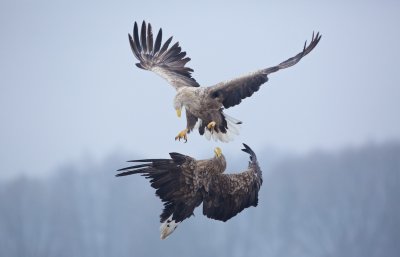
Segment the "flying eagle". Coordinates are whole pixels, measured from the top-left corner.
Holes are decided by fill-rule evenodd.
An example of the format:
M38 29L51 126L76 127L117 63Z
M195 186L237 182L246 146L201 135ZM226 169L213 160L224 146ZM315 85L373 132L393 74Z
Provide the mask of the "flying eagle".
M223 110L239 104L244 99L251 96L254 92L258 91L261 85L268 81L268 75L281 69L285 69L294 65L298 62L306 55L311 52L321 39L321 35L313 33L311 41L309 45L305 42L303 50L293 57L275 66L253 72L243 76L208 87L201 87L191 75L192 69L184 66L190 61L190 57L186 57L186 52L182 52L178 42L169 47L172 40L171 36L162 46L162 31L161 27L154 42L153 37L152 26L144 21L142 22L140 37L137 23L135 21L132 35L128 35L131 48L134 55L140 62L136 63L137 67L154 72L169 82L177 91L174 101L174 107L179 118L182 110L185 106L187 123L186 128L180 132L174 140L183 139L187 142L187 133L191 132L197 125L200 135L205 135L207 139L213 138L217 141L227 142L231 140L233 134L238 134L240 121L226 115Z
M247 170L236 174L224 174L226 167L226 160L219 147L215 148L215 157L205 160L196 160L192 157L173 152L170 155L171 159L155 159L133 160L128 162L144 163L117 170L122 172L115 176L124 176L134 174L140 174L149 179L152 187L156 189L156 194L163 202L164 208L160 216L161 228L161 239L165 239L175 230L179 223L193 215L194 209L203 202L203 214L212 219L223 221L225 222L236 215L244 209L258 204L258 193L262 184L262 173L257 161L255 153L244 143L244 149L241 150L250 155L250 161Z

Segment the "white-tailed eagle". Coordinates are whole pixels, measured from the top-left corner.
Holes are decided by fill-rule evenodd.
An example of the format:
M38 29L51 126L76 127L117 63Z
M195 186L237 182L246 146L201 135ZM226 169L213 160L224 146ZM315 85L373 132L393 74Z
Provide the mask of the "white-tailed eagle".
M250 161L247 169L241 173L233 174L224 174L226 167L226 160L219 147L215 148L215 157L205 160L196 160L192 157L176 153L170 153L171 159L155 159L133 160L128 162L143 163L118 170L123 172L115 176L124 176L134 174L140 174L149 179L152 187L156 189L156 194L163 202L164 208L160 216L161 228L161 239L164 239L174 231L179 223L193 215L194 209L203 202L203 214L212 219L223 221L225 222L236 215L244 209L258 204L258 193L262 184L262 173L255 154L245 143L242 150L250 155Z
M178 41L170 47L172 36L162 45L162 30L161 27L154 42L153 35L152 26L143 21L141 28L140 37L137 23L135 21L132 35L128 35L131 48L134 55L139 61L136 65L140 68L152 71L168 81L177 91L174 101L174 107L179 118L181 115L182 108L185 107L187 122L186 128L180 132L174 140L183 139L187 142L187 134L197 126L200 135L205 135L208 139L212 138L223 142L227 142L231 140L233 134L238 134L238 126L241 122L233 118L226 115L223 110L239 104L244 99L251 96L254 92L258 91L261 85L268 81L268 75L281 69L285 69L294 65L298 62L306 55L311 52L321 39L321 35L313 33L311 41L309 45L305 42L303 50L298 54L275 66L255 71L243 76L208 87L201 87L191 74L194 71L190 68L185 66L191 59L182 51Z

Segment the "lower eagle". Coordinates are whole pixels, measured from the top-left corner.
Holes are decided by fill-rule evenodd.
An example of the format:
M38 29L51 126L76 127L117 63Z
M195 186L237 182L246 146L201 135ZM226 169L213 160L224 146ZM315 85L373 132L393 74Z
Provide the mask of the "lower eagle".
M115 176L124 176L134 174L140 174L149 179L152 187L156 189L156 194L163 202L164 208L160 216L161 228L161 239L165 239L175 230L179 223L193 215L194 209L203 203L203 214L209 218L225 222L236 215L244 209L258 204L258 193L262 184L262 172L260 168L255 154L250 147L243 143L244 147L242 150L250 155L250 161L247 169L241 173L233 174L224 174L226 167L226 160L219 147L214 149L215 157L205 160L197 160L191 157L174 152L170 154L171 159L153 159L133 160L128 162L144 163L117 170L122 172Z

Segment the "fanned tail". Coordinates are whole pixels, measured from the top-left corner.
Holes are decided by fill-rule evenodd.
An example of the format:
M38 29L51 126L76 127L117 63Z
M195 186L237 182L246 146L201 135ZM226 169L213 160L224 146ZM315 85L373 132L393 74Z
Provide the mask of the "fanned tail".
M169 235L173 233L177 227L181 222L175 222L175 220L173 220L173 215L171 215L168 219L163 222L160 227L160 237L162 240L166 239Z

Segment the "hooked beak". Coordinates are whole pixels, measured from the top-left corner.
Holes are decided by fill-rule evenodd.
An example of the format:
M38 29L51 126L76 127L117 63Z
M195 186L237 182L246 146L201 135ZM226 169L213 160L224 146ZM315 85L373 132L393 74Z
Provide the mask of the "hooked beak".
M176 109L176 113L179 118L181 117L181 109Z
M222 151L221 148L217 147L214 149L214 152L216 156L216 157L220 157L222 155Z

